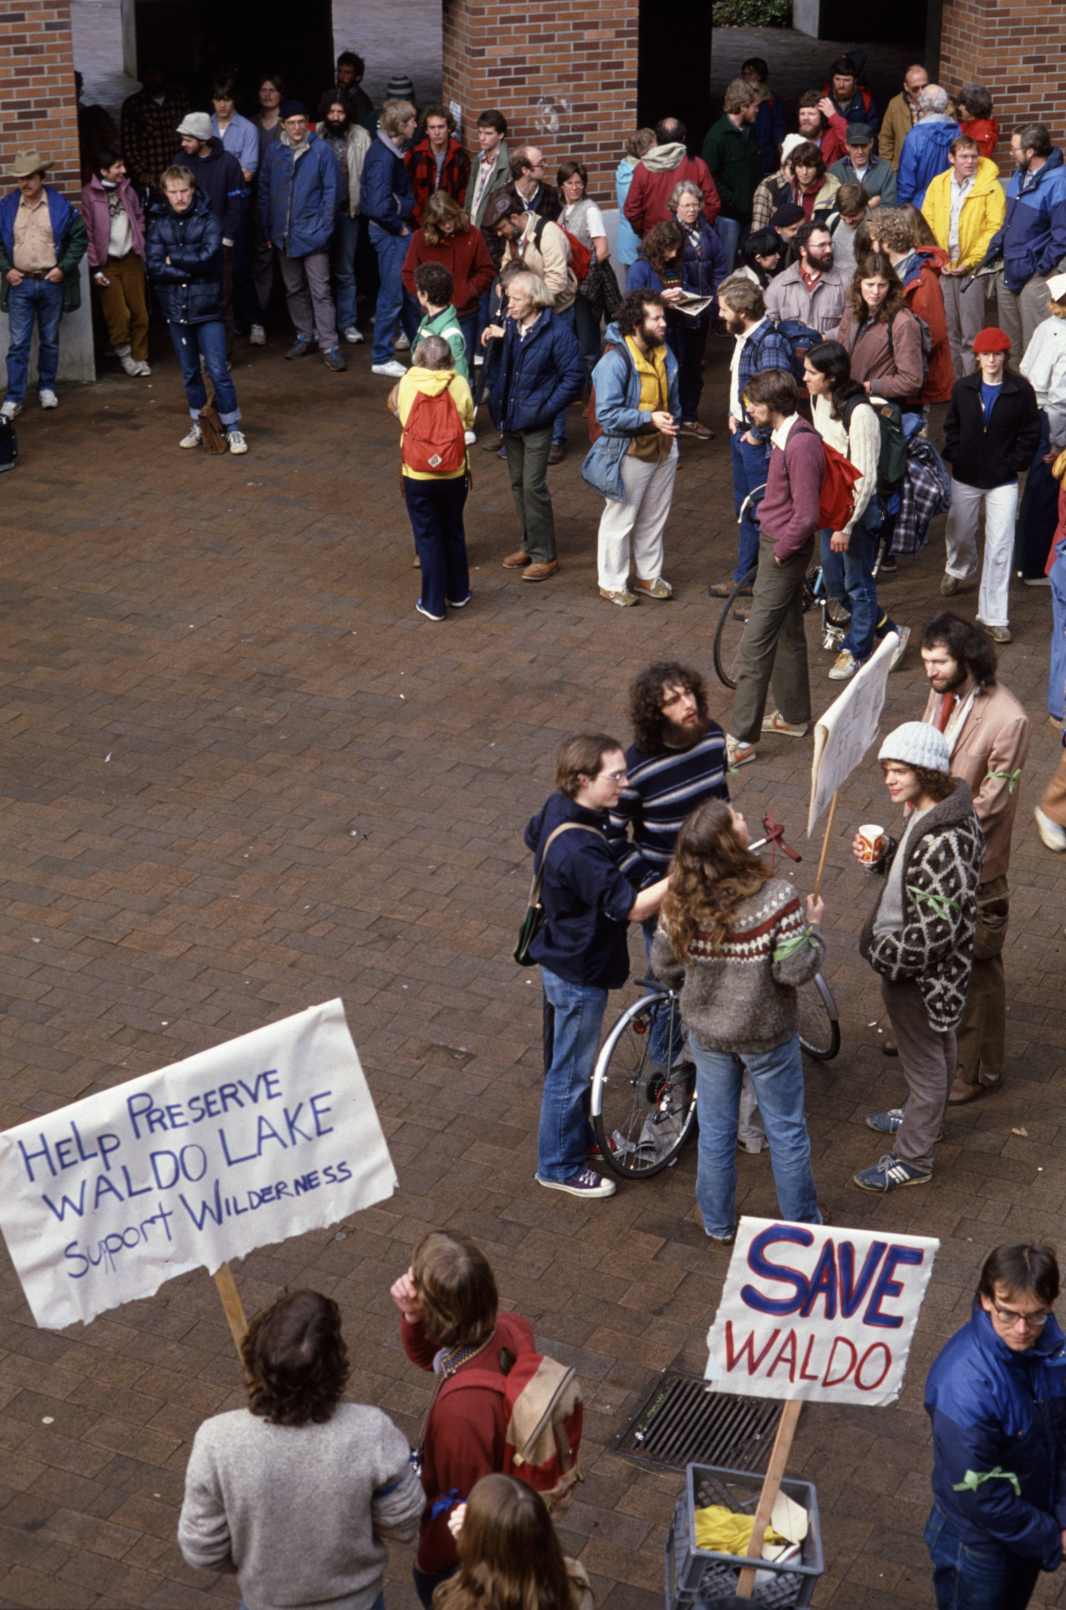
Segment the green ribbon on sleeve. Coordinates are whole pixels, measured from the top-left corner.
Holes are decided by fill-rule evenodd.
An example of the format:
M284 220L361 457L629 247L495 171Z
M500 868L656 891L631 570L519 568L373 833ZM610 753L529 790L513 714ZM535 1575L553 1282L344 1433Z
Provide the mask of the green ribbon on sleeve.
M772 962L776 963L788 959L806 945L817 945L817 941L813 935L809 924L801 933L781 942L772 952Z
M907 889L915 901L925 901L931 905L936 915L947 920L949 913L948 908L961 912L962 907L957 901L939 895L932 891L924 891L908 884Z
M1013 795L1016 787L1021 775L1021 766L1013 772L999 772L989 768L987 775L991 778L1007 781L1008 786L1008 794Z
M1017 1476L1013 1473L1004 1471L998 1464L994 1469L986 1473L980 1473L967 1469L963 1482L953 1485L952 1490L957 1492L968 1491L975 1492L985 1482L996 1479L1008 1481L1013 1485L1016 1496L1021 1497L1021 1485Z

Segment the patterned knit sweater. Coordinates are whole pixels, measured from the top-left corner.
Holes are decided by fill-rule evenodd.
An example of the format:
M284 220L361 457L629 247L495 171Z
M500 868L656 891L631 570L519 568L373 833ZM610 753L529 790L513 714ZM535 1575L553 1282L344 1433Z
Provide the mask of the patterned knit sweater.
M820 929L807 923L803 902L791 884L771 878L757 894L742 902L734 913L733 928L717 951L712 949L709 935L697 933L683 967L674 957L667 929L661 920L650 959L653 973L664 985L681 992L681 1013L698 1040L710 1050L738 1053L764 1053L788 1042L798 1031L796 989L814 976L824 960L825 944Z

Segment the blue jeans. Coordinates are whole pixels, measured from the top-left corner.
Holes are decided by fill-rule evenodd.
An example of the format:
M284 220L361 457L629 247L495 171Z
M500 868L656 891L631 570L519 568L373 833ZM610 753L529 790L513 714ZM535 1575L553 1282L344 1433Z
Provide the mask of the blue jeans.
M608 993L603 987L570 983L541 966L543 992L553 1011L553 1045L551 1063L546 1072L538 1136L538 1178L559 1182L566 1181L585 1166L585 1154L595 1138L588 1119L592 1081Z
M554 421L552 431L552 445L563 444L568 440L566 433L567 408L563 408L557 415ZM574 305L564 311L556 311L555 318L568 325L572 332L576 330L576 317Z
M1026 1610L1041 1570L1038 1561L1018 1555L991 1540L987 1548L976 1548L961 1541L938 1506L934 1504L923 1536L934 1566L933 1582L938 1610Z
M723 248L725 259L725 276L732 273L737 255L746 241L750 231L750 221L740 221L720 214L715 222L714 227Z
M745 1067L752 1077L767 1136L781 1217L790 1222L822 1223L810 1158L810 1143L804 1119L804 1080L798 1035L770 1052L736 1054L709 1050L690 1029L689 1040L697 1071L699 1131L696 1195L706 1233L719 1237L731 1236L735 1227L736 1151L741 1084Z
M852 531L848 549L842 553L833 552L830 545L831 534L827 529L821 532L821 562L827 592L850 610L851 624L841 646L863 664L873 652L875 633L878 638L897 628L889 616L881 613L872 568L876 559L880 527L880 519L872 530L866 520L873 510L871 521L879 515L879 509L872 503Z
M476 312L469 315L458 317L465 344L468 371L471 379L471 384L476 396L474 359L477 349L477 343L479 314Z
M1066 712L1066 555L1062 551L1066 543L1059 542L1057 549L1058 556L1049 574L1051 589L1053 613L1053 628L1050 646L1050 666L1047 701L1049 713L1061 720Z
M8 307L10 344L7 355L7 388L5 400L21 403L25 398L31 342L35 321L39 332L38 371L38 391L54 390L59 356L58 334L63 308L63 286L46 280L25 279L17 286L10 286Z
M341 333L356 324L357 290L355 274L355 261L360 231L360 218L339 213L331 247L331 264L335 285L334 296L338 328Z
M208 372L213 383L220 420L224 427L237 423L242 418L231 376L226 366L226 340L224 323L219 320L191 325L169 323L168 328L182 368L183 381L191 417L195 420L206 405L207 395L199 360L200 352L205 356Z
M665 1067L670 1061L677 1062L683 1055L684 1041L679 1010L675 1009L672 1055L668 1042L670 1011L669 1002L655 1007L651 1014L651 1031L648 1048L648 1054L651 1061ZM650 969L650 962L653 940L658 927L658 915L643 920L642 927L643 938Z
M734 485L735 513L738 517L746 498L766 483L770 456L770 443L755 445L742 440L742 433L739 429L735 434L730 434L731 455ZM757 565L759 549L759 529L755 515L760 498L749 504L739 528L737 568L734 573L734 581L739 582Z
M1024 577L1037 578L1043 575L1056 525L1059 486L1043 458L1050 450L1050 427L1046 410L1040 410L1041 436L1036 452L1028 470L1025 487L1019 508L1012 568Z
M446 602L463 603L470 592L463 514L467 494L466 479L464 475L456 478L424 480L403 476L403 488L421 567L421 604L431 614L444 616Z
M381 365L395 360L394 342L396 327L404 308L404 290L401 277L402 267L410 242L410 235L393 235L372 221L368 227L378 260L380 283L376 307L372 356L372 364Z

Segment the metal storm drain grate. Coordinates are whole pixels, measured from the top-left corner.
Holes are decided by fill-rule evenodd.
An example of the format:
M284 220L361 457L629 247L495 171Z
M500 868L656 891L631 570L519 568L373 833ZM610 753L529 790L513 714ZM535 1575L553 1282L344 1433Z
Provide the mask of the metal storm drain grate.
M764 1470L781 1412L780 1401L710 1392L703 1378L667 1368L628 1427L620 1435L615 1446L618 1452L640 1464L682 1470L691 1462L743 1470Z

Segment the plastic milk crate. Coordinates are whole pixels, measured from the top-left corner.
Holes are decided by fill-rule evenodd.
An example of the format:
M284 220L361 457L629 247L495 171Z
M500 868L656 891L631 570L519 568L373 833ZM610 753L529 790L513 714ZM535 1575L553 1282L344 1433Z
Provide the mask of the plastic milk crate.
M701 1550L695 1543L695 1510L717 1504L736 1512L755 1513L763 1481L761 1473L688 1464L685 1493L676 1507L665 1550L667 1610L683 1610L735 1594L739 1570L752 1563L749 1559ZM758 1574L751 1604L774 1610L797 1610L810 1604L816 1583L824 1567L815 1485L806 1481L784 1478L779 1489L808 1513L808 1528L800 1559L782 1563L760 1560L757 1565Z

